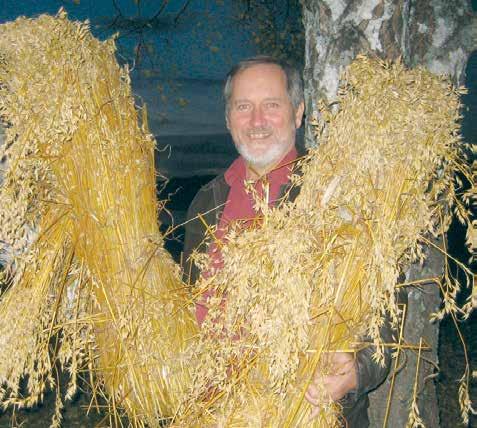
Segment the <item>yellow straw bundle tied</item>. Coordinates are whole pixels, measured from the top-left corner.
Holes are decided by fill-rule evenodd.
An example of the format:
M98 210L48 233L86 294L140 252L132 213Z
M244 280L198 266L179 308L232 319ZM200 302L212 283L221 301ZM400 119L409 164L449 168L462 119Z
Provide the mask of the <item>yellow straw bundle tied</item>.
M160 417L171 417L180 407L186 386L190 384L188 364L183 353L190 337L196 333L195 322L188 307L178 268L163 248L157 222L157 204L155 198L154 141L148 132L144 114L143 126L139 127L127 71L116 65L113 42L101 43L92 37L86 24L69 22L63 12L58 17L42 16L34 20L22 19L0 26L0 111L7 128L4 149L8 165L2 190L1 240L8 243L11 255L7 268L11 285L0 302L1 318L0 383L8 386L5 404L18 400L18 384L21 376L28 375L31 398L24 401L24 406L40 399L56 359L74 374L67 396L74 392L76 375L86 362L98 369L113 409L126 408L132 424L156 426ZM49 340L55 334L56 346L49 349ZM32 243L25 239L29 232Z
M196 412L206 416L197 426L213 422L229 426L309 426L310 410L303 397L309 381L316 367L327 370L324 351L357 351L365 334L376 347L376 364L381 361L383 344L378 333L387 314L396 324L398 312L394 288L399 276L411 262L423 258L422 240L443 233L448 223L448 208L454 202L453 177L455 170L469 173L460 154L458 130L459 94L446 79L435 76L423 69L407 70L400 64L392 65L360 57L347 70L340 98L340 113L333 114L325 109L321 112L327 141L311 152L302 169L303 175L294 179L302 189L296 201L272 210L262 201L257 201L263 212L261 227L243 232L231 230L222 249L224 268L211 278L203 279L199 288L218 290L209 304L210 310L197 351L201 357L192 398L210 394L212 380L216 399L208 415L200 404ZM318 427L338 425L333 406L324 405L319 419L313 425ZM219 362L211 368L210 359ZM323 403L328 402L323 391ZM224 344L220 348L214 341Z

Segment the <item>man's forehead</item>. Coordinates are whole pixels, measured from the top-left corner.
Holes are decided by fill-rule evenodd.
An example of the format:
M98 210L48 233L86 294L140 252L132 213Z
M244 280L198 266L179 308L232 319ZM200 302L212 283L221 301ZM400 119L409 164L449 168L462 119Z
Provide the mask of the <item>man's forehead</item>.
M233 82L237 80L248 79L257 79L261 77L273 78L276 79L286 81L286 75L283 69L279 65L275 64L264 63L262 64L256 64L239 71L233 78L232 81Z
M237 73L232 79L231 83L233 96L236 89L239 88L241 93L239 98L243 97L242 90L249 91L259 91L262 89L267 89L282 90L286 92L287 88L286 74L281 67L275 64L258 64L252 66ZM279 98L279 96L274 95L270 98Z

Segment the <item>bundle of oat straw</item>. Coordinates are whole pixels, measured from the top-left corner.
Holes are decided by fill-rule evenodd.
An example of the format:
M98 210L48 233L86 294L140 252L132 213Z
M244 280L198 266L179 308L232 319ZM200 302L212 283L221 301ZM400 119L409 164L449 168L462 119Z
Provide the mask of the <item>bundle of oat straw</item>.
M423 69L407 70L400 63L392 65L360 56L346 71L339 99L340 112L335 114L323 108L318 129L324 142L310 153L302 168L303 175L294 179L301 190L295 203L285 203L277 209L270 209L264 201L256 200L263 213L260 228L243 232L231 230L222 249L224 268L213 277L201 280L200 288L218 290L209 303L210 309L197 350L201 362L191 394L197 404L197 414L205 418L197 425L286 427L305 426L327 427L339 426L339 408L330 404L324 390L320 417L312 424L309 420L311 408L303 398L315 369L327 373L325 353L332 351L355 352L365 346L374 345L376 364L382 363L384 345L379 332L386 316L396 325L398 315L395 288L399 276L412 262L423 259L422 243L445 232L449 219L449 208L456 198L453 185L455 170L470 174L461 153L462 147L459 136L459 91L454 89L447 79L435 76ZM211 393L210 377L214 379L213 386L215 400L210 407L198 399ZM214 342L226 344L220 348Z
M182 356L188 341L196 332L195 321L191 315L178 268L164 248L157 221L156 174L154 167L154 141L147 129L145 110L140 124L131 91L128 70L117 66L113 41L102 43L92 37L87 24L70 22L61 11L57 17L43 15L34 20L22 18L0 26L0 113L7 137L0 156L7 160L4 182L0 189L0 226L6 288L0 299L0 370L1 398L3 405L30 406L41 400L46 388L55 386L55 364L72 374L65 398L74 395L79 374L89 368L93 391L106 395L114 417L124 408L132 424L155 426L161 417L171 417L181 406L186 385L190 384L189 363ZM61 421L61 396L60 392L53 426ZM27 392L18 390L22 378L27 378ZM111 419L110 425L120 424L120 419Z

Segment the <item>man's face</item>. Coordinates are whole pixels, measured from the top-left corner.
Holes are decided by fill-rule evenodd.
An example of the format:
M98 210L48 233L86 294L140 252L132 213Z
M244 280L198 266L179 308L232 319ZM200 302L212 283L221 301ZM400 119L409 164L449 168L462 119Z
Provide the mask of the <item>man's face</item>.
M232 88L227 119L227 125L237 149L242 156L253 168L262 173L278 164L295 144L295 132L301 123L303 112L303 103L295 112L287 92L286 75L279 66L272 64L259 64L244 70L235 75L232 81Z

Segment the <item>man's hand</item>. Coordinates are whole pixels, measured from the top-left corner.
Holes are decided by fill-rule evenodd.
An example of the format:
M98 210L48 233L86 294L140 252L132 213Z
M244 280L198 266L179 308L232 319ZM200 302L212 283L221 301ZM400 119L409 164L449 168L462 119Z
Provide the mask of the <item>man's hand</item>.
M313 407L311 417L316 417L319 413L320 405L323 404L323 388L331 401L336 401L341 399L349 392L357 387L357 372L354 355L352 353L336 352L323 355L323 360L328 369L326 375L317 369L310 384L305 394L305 398Z

